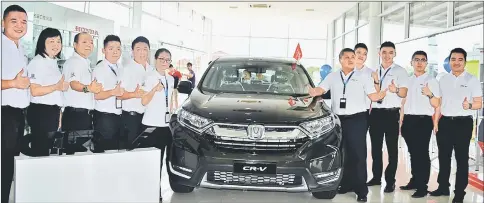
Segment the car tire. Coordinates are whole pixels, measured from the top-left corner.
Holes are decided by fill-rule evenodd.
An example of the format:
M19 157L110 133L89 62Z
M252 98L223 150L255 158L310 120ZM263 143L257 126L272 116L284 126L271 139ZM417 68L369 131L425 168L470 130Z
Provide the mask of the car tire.
M169 180L170 186L173 192L178 193L191 193L194 189L194 187L187 186L179 184L174 180L173 180L172 176L175 176L172 174L169 175Z
M333 190L335 191L328 191L316 192L312 192L313 197L315 197L317 199L332 199L336 196L337 192L337 190Z

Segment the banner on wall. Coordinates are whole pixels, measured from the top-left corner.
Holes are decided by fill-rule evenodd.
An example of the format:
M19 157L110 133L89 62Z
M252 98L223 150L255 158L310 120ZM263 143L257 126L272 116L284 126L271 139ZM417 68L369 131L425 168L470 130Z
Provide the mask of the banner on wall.
M479 60L469 60L471 61L467 61L466 66L465 68L467 72L473 75L477 78L480 78L479 71Z

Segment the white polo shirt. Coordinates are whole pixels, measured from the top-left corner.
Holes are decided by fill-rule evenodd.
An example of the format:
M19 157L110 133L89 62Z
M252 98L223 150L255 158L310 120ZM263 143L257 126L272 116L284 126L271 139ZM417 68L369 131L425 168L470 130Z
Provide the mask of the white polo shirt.
M84 85L89 85L92 81L90 62L90 60L82 57L78 53L74 52L72 56L64 63L63 69L63 73L66 82L77 81ZM64 94L64 105L67 106L77 108L81 108L90 110L94 109L94 94L89 92L88 93L80 92L74 90L69 86L68 90Z
M383 90L391 85L393 79L396 86L399 88L405 87L406 89L408 86L408 74L406 70L400 66L396 64L392 64L390 67L385 70L380 66L376 71L379 77L381 90ZM380 104L376 102L372 102L372 108L379 108L383 109L388 108L401 108L402 98L397 95L396 93L392 93L388 90L386 94L385 98L383 98L383 102Z
M354 70L357 72L361 72L365 74L368 74L371 78L374 71L366 66L365 64L361 69L357 69L356 66ZM366 99L367 109L370 109L371 105L372 102L370 98L368 98Z
M98 82L103 85L104 91L114 89L120 80L122 72L122 68L120 64L112 64L108 61L104 59L104 60L97 65L94 69L92 73L92 80L97 79ZM108 98L103 100L95 100L94 109L101 112L114 114L119 115L121 114L122 110L116 108L116 96L112 96Z
M19 72L23 69L24 71L23 76L27 76L27 57L25 56L23 48L20 45L18 48L14 41L11 40L2 34L2 41L1 64L1 76L2 80L13 80ZM9 106L17 108L25 108L30 104L30 99L29 88L25 89L9 88L11 89L1 90L1 106Z
M463 101L467 96L467 102L472 103L474 97L482 97L483 95L481 88L480 82L476 77L465 71L457 77L452 73L444 75L440 80L439 83L442 99L441 112L443 116L471 116L476 114L475 110L464 110L462 106Z
M123 68L123 73L121 79L122 82L121 85L126 91L131 92L135 91L138 84L141 89L145 82L147 74L152 72L154 70L147 62L146 66L146 70L141 64L139 64L132 59L130 63L129 61ZM122 100L122 110L130 112L130 111L134 111L141 114L144 113L145 109L141 102L141 98L130 98L132 99Z
M57 59L53 59L48 57L43 57L40 55L36 55L31 61L27 67L28 75L29 79L32 84L37 84L42 86L46 86L55 85L61 79L62 75L57 63ZM41 96L31 97L31 103L51 105L56 105L63 108L63 91L55 91L48 94Z
M331 107L333 112L338 115L350 115L366 111L367 109L366 99L368 98L368 95L376 92L372 78L368 75L362 72L358 71L354 71L345 76L341 71L337 71L329 74L323 81L320 85L320 87L327 91L331 90ZM340 109L340 99L343 98L343 94L344 86L343 79L345 81L347 81L346 88L344 96L346 99L346 109ZM342 81L341 77L343 77Z
M413 75L409 77L408 90L406 100L404 106L404 115L425 115L432 116L436 110L430 105L430 99L426 96L422 94L422 89L427 85L436 98L440 98L440 91L438 81L433 77L427 73L422 74L424 75L418 76Z
M160 81L164 85L164 89L160 92L156 92L150 102L146 107L145 112L143 116L142 122L144 125L156 127L167 127L169 121L165 121L165 115L169 110L170 103L172 102L171 98L173 90L174 84L174 78L168 74L166 74L163 77L158 71L154 70L147 74L148 75L145 81L144 91L151 91ZM168 104L167 106L166 99L166 94L168 97Z

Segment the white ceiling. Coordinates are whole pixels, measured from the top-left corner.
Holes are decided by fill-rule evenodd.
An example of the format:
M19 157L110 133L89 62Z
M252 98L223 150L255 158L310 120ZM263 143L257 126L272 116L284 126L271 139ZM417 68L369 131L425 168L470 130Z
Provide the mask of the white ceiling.
M282 21L321 20L327 23L339 16L357 4L355 2L179 2L185 5L215 21L219 20L238 19L248 19L273 18ZM250 8L251 4L265 4L270 5L270 8ZM314 11L306 11L306 9L314 9Z

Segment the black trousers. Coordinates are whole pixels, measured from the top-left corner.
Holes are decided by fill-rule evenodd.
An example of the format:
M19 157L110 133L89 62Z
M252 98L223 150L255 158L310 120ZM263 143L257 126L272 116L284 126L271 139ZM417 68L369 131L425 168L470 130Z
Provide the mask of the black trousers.
M1 194L2 198L1 203L8 203L14 172L14 157L19 155L19 142L20 137L24 136L25 120L24 109L16 108L8 106L2 106L1 120L1 165L2 163L1 172L1 186L2 190Z
M439 163L439 172L437 181L439 184L439 188L450 188L449 178L450 180L451 161L452 151L455 150L455 157L457 165L457 169L455 187L455 194L458 195L464 194L464 191L468 184L469 154L469 147L473 129L473 121L472 117L450 117L442 116L439 122L439 130L437 133L437 139Z
M382 176L383 164L382 156L383 140L385 138L388 154L388 165L385 171L385 177L386 183L391 185L395 183L395 177L397 168L398 160L398 143L399 125L400 115L399 108L383 109L373 108L370 115L370 130L369 128L372 150L371 148L373 162L372 165L373 179L380 180Z
M59 127L60 107L55 105L51 105L39 104L31 103L27 109L27 121L31 129L31 133L32 137L31 145L32 151L34 156L49 156L51 147L53 143L51 139L49 139L49 134L57 131Z
M401 132L404 139L406 143L410 154L411 168L412 178L410 183L414 185L418 190L427 191L428 186L427 186L430 174L431 166L430 158L429 153L429 145L433 128L432 116L408 115L404 115L404 117Z
M341 187L354 189L354 190L357 195L366 196L368 193L368 187L366 186L367 176L367 149L366 145L367 121L368 115L366 111L364 112L351 115L339 116L341 121L343 137L342 136L345 153L345 158L343 175L341 185Z
M94 140L95 152L101 152L105 150L115 150L120 149L119 144L120 146L120 135L122 131L121 115L111 113L107 113L94 110L93 114L93 118L94 130L96 133Z
M62 131L69 132L83 130L93 130L93 120L92 115L93 111L88 109L69 107L65 107L62 118ZM67 138L64 142L65 149L67 154L73 154L80 151L86 151L86 149L80 145L73 145L69 144Z
M125 149L130 148L132 144L132 143L136 138L137 136L141 134L142 130L143 130L142 123L143 114L140 114L135 112L131 112L123 111L121 116L123 128L123 134L121 142L122 146L120 146L120 148Z

